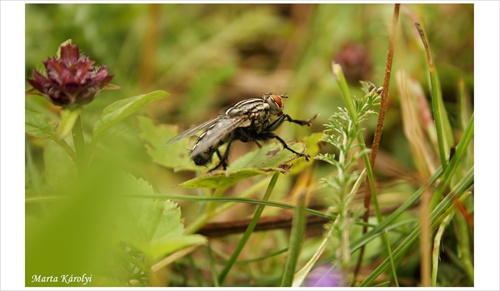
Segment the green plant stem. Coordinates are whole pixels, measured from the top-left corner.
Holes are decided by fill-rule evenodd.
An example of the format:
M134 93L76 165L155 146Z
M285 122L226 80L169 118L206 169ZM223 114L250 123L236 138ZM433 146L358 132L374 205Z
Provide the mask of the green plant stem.
M236 261L237 258L246 244L249 238L258 222L263 211L265 207L264 205L259 205L253 217L241 239L238 244L235 250L218 277L219 284L222 285L229 271ZM279 172L275 172L270 181L267 189L262 199L264 201L268 200L273 190L277 180L279 176Z
M81 115L78 115L77 119L74 126L72 130L72 135L75 148L77 164L80 171L84 169L85 166L86 156L85 146L83 132L82 128Z
M54 138L53 141L55 141L68 155L73 161L76 164L78 164L78 159L76 154L74 150L67 144L65 140Z
M332 69L336 78L337 83L342 93L341 95L348 111L349 115L355 126L359 126L358 117L355 110L354 103L352 100L347 83L344 76L341 66L337 64L332 64ZM360 151L363 152L362 157L366 168L368 181L371 195L373 200L377 217L380 223L382 217L381 212L376 195L376 191L374 177L371 164L370 159L366 150L366 146L364 142L364 137L360 131L357 136L357 140L360 147Z
M301 249L306 222L305 215L305 193L301 193L298 198L297 204L298 206L293 219L292 224L292 228L290 234L290 239L289 250L287 260L285 264L281 283L281 287L291 287L293 282L296 267L299 257Z
M376 193L375 182L371 161L367 151L362 132L357 133L357 140L361 150L362 154L363 161L366 168L368 185L369 190L373 203L378 223L381 223L383 219L381 210L378 201ZM341 90L343 99L349 114L349 115L355 126L359 126L357 114L354 107L354 103L352 100L341 66L337 64L333 64L332 68L338 84ZM384 235L382 239L385 244L388 244ZM360 254L360 257L362 257L363 250ZM361 261L359 258L358 260L359 264ZM366 208L365 211L369 211Z
M372 151L370 155L370 163L371 167L374 167L382 134L385 115L388 105L388 95L391 76L392 67L394 52L394 45L396 37L398 19L399 17L400 4L395 4L393 15L393 19L389 41L389 46L387 55L384 79L383 90L381 94L381 100L377 123L376 129L372 144ZM377 195L371 190L365 189L364 202L365 213L363 215L363 221L368 222L370 211L371 197ZM355 281L360 269L364 255L364 245L360 251L354 272L353 279ZM379 223L381 219L380 210L376 211ZM374 201L375 209L379 208L377 199L373 199ZM367 227L363 227L362 232L364 234L368 231ZM369 179L367 183L370 183Z

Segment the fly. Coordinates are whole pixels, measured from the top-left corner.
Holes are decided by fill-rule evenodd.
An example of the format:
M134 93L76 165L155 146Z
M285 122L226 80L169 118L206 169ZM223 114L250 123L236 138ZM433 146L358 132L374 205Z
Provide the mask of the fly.
M244 142L254 142L261 147L259 141L266 141L275 138L282 144L284 148L299 156L303 157L308 161L310 156L306 154L297 152L289 147L285 141L273 132L285 121L291 122L303 126L305 125L310 126L312 121L317 117L317 114L308 120L298 120L291 118L288 114L284 114L283 110L284 106L282 100L288 96L284 95L277 95L266 93L260 98L252 98L241 101L229 108L223 113L205 122L191 128L179 134L168 141L167 145L174 143L194 135L200 131L204 131L198 138L190 152L190 156L196 165L206 165L211 161L214 153L219 157L219 163L208 171L212 171L221 166L225 170L228 165L229 152L233 141L238 140ZM219 147L227 143L226 151L222 155L219 149Z

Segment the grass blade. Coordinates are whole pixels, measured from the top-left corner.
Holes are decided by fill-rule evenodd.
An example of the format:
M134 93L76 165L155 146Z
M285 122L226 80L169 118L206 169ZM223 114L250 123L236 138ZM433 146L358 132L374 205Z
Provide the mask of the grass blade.
M290 237L289 252L285 266L281 284L281 287L291 287L292 285L296 267L298 259L300 254L306 222L305 215L305 193L301 193L298 198L298 207L293 219L291 232Z

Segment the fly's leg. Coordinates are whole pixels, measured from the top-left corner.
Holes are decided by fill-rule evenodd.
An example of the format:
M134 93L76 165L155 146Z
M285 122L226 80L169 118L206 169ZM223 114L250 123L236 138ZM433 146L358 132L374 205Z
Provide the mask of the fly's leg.
M278 140L283 146L284 148L301 157L304 157L306 161L309 161L310 156L308 154L300 153L290 148L284 140L273 132L262 132L258 137L257 139L260 140L266 140L274 138Z
M273 131L277 129L285 120L289 122L295 123L300 125L303 126L305 125L310 126L312 121L317 118L318 114L314 115L313 117L308 120L297 120L292 118L287 114L283 114L277 119L268 126L266 127L264 131Z
M216 153L219 159L219 163L214 167L209 170L208 172L211 172L222 166L222 167L225 171L229 163L227 163L229 155L230 148L233 141L233 139L230 139L228 142L224 155L221 155L220 151L217 148Z
M218 148L216 151L215 151L219 159L219 163L215 166L207 171L210 172L211 172L215 170L222 165L223 169L225 170L227 165L226 161L223 158Z
M287 121L295 123L303 126L305 125L310 126L313 120L315 120L317 118L318 114L316 114L311 118L307 120L297 120L290 117L289 115L285 114L285 118Z

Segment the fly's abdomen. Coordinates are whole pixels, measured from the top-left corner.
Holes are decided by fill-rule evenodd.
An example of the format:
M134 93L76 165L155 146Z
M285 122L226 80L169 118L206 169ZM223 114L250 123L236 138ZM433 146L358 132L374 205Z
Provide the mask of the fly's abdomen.
M217 149L217 147L212 146L208 146L204 143L208 142L205 140L205 136L211 131L208 130L200 136L196 142L191 150L191 154L190 155L195 164L200 166L205 165L211 161L213 154ZM201 149L207 147L204 151Z
M191 150L190 156L193 161L196 165L202 166L208 164L212 159L213 154L218 151L218 148L227 141L227 137L222 138L213 140L213 129L217 127L217 123L210 127L202 134L200 136L194 145Z
M192 155L191 158L196 165L201 166L208 164L211 160L214 152L215 152L215 149L211 148L211 149L196 155Z

